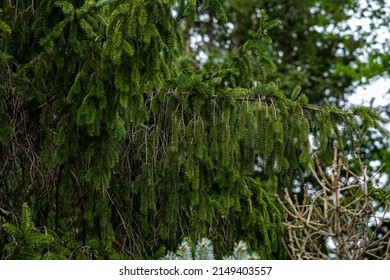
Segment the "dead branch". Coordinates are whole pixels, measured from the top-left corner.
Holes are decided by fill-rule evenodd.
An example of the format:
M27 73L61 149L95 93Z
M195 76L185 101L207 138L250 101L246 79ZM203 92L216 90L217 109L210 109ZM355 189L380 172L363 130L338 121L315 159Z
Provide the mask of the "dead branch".
M376 217L379 203L388 212L389 201L376 201L374 197L375 189L373 180L379 173L381 168L370 177L368 173L368 169L357 154L359 166L358 172L351 171L349 166L343 155L339 153L336 141L334 147L333 159L330 173L325 173L317 157L314 161L316 165L311 167L313 175L321 190L314 196L308 199L306 187L303 201L299 202L296 196L292 197L286 189L283 201L278 195L276 198L282 206L286 215L284 225L287 230L287 237L282 241L291 259L347 259L351 260L368 259L390 259L390 231L379 237L378 232L384 222L389 222L382 217ZM375 218L377 222L375 229L370 226L370 219Z

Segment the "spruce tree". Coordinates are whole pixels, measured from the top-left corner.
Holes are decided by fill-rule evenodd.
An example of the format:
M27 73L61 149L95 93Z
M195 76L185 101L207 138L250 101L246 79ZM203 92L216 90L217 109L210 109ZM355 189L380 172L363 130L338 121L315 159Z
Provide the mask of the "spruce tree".
M375 128L388 135L382 127L384 120L376 110L358 107L346 111L335 107L311 105L299 86L292 88L290 97L269 77L277 71L275 65L264 49L273 45L267 31L279 24L277 20L269 20L263 11L258 28L249 32L250 38L238 47L236 54L222 64L206 64L200 70L183 61L185 21L198 19L202 11L209 11L221 22L227 18L221 1L112 0L90 1L46 1L37 3L26 1L11 6L8 2L0 4L3 16L0 28L7 31L0 36L2 64L10 67L1 70L0 121L5 124L0 131L1 207L14 212L26 200L31 207L37 224L46 226L54 230L67 248L74 251L73 258L159 258L168 249L173 249L184 237L196 240L203 236L212 239L217 257L226 255L236 240L242 240L263 259L282 258L286 256L280 242L282 233L281 212L272 195L290 187L293 178L307 171L311 162L309 134L313 135L321 154L327 158L332 140L337 139L341 148L351 149L361 141L368 129ZM261 162L262 180L253 177L253 162L256 157Z

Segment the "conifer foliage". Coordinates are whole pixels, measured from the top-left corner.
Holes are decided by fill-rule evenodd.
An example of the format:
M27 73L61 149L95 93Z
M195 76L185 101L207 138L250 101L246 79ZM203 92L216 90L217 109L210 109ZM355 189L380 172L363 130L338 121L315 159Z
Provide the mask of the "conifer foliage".
M311 162L309 134L313 135L320 152L327 157L330 140L337 139L341 148L351 148L364 138L365 131L370 128L380 129L384 121L376 111L360 108L344 111L334 107L318 107L311 105L298 86L292 90L291 98L287 98L276 82L267 80L270 74L276 71L275 65L262 49L273 42L266 32L279 24L276 20L269 21L263 11L259 29L248 32L251 38L241 46L229 62L219 65L207 64L201 69L180 66L178 62L183 55L183 22L196 21L201 10L209 10L222 23L226 18L221 1L125 0L49 1L19 1L14 5L9 1L0 3L0 66L0 208L15 212L26 200L31 207L37 224L46 226L56 233L73 258L158 258L187 235L194 241L205 235L213 241L216 256L224 256L238 238L245 240L250 250L257 252L260 258L280 258L285 256L280 241L282 230L281 213L271 194L290 186L292 179L307 170ZM253 162L255 158L261 161L262 179L253 177Z
M37 231L31 219L31 215L27 203L24 203L22 211L20 224L19 227L13 224L9 223L5 223L3 227L6 232L12 236L13 241L5 246L5 248L9 253L9 257L12 259L40 259L41 249L48 246L53 240L52 236Z
M203 238L198 241L196 245L194 255L192 249L187 241L183 241L178 248L176 253L172 252L168 252L162 259L169 260L215 260L212 243L209 239ZM258 255L255 253L250 254L247 247L246 243L242 241L238 242L240 243L235 244L232 255L223 257L226 260L254 260L258 259Z

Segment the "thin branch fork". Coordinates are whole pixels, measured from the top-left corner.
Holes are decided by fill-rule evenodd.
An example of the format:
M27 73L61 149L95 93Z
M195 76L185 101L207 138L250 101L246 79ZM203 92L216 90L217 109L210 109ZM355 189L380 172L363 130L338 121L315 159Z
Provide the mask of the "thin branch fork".
M377 171L372 177L368 177L368 170L359 157L360 176L351 171L343 156L338 151L337 142L335 142L331 172L327 175L323 170L318 159L315 159L315 166L311 168L313 176L322 189L317 195L311 198L305 197L302 203L296 197L292 198L286 188L283 202L279 197L275 197L285 211L287 221L283 223L288 232L288 237L283 243L290 257L294 259L329 259L333 258L344 259L362 259L366 258L377 259L390 259L390 230L382 238L376 239L381 225L385 221L380 219L380 224L373 232L369 226L369 219L375 216L376 209L371 203L376 200L372 196L374 189L370 188L373 179L379 172ZM387 201L382 201L388 211ZM330 239L332 244L324 244ZM307 189L303 195L307 195Z

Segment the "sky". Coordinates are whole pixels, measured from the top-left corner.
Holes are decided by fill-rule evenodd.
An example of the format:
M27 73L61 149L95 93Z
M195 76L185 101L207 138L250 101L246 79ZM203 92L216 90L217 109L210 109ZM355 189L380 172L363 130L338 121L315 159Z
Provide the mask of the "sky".
M371 99L374 99L373 106L383 106L387 105L390 106L390 77L373 80L369 85L365 86L360 86L356 88L355 93L350 96L349 102L354 105L362 105L369 106ZM356 17L352 17L352 19L348 21L348 25L355 31L360 25L363 31L371 32L372 34L377 36L376 40L380 43L389 42L390 40L390 29L383 27L377 30L372 30L371 25L370 27L371 20L367 18L359 19ZM367 1L361 0L361 7L367 6ZM388 12L390 17L390 6Z
M382 106L386 105L386 104L390 106L390 93L386 94L390 88L390 78L381 78L374 81L368 85L364 86L360 86L356 88L355 93L349 97L349 102L354 105L362 105L369 106L372 99L374 99L373 106Z

